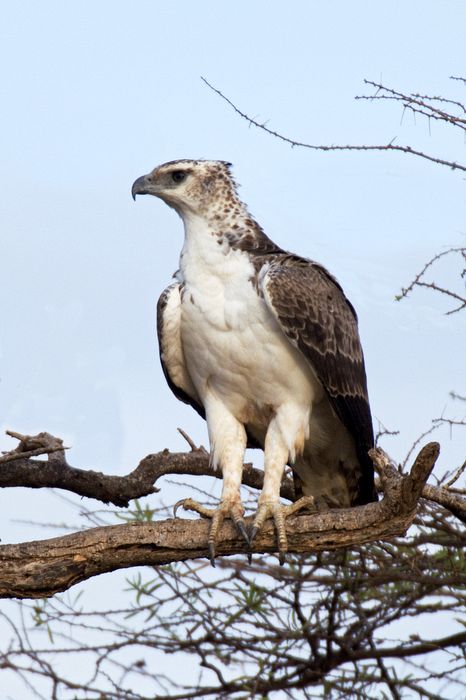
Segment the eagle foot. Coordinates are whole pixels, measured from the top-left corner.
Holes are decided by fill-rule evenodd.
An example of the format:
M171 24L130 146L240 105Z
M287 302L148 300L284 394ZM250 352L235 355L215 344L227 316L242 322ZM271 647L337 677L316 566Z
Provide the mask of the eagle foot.
M285 562L285 556L288 550L285 519L304 509L315 511L315 504L313 496L304 496L291 505L284 505L278 501L265 501L259 504L254 520L249 532L249 540L251 544L262 527L266 519L272 518L274 522L277 535L279 562L282 567Z
M212 520L209 532L208 543L209 556L212 566L215 566L216 546L220 530L225 518L228 517L233 521L239 534L244 538L248 546L250 545L250 537L243 520L244 508L239 498L235 499L222 500L218 508L208 508L198 503L190 497L177 502L174 507L174 515L175 517L179 506L186 510L197 512L201 517L208 518Z

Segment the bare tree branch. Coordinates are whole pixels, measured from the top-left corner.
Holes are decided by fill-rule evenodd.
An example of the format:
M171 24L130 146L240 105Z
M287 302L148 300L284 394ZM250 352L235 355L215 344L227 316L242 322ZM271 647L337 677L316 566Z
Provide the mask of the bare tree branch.
M125 476L108 475L98 471L81 469L69 465L63 457L41 461L30 458L28 451L24 453L13 451L4 455L5 460L0 470L0 487L59 488L76 494L121 507L127 507L131 500L156 493L160 490L154 485L159 478L170 474L204 476L222 478L222 473L211 466L209 453L203 448L197 448L188 453L170 453L167 449L144 458L134 470ZM263 472L246 463L243 469L243 484L261 490L263 482ZM281 496L294 501L294 486L291 478L285 476L281 489ZM55 451L44 447L41 453Z
M447 488L439 487L427 484L423 488L422 495L423 497L439 504L447 509L461 521L466 524L466 498L458 494L452 492ZM463 470L466 465L466 462L462 468Z
M201 76L204 83L214 92L232 107L234 111L251 125L256 127L276 138L294 147L298 147L320 151L397 151L417 156L437 164L449 167L453 170L460 170L466 172L466 164L462 164L458 162L444 159L424 153L409 146L397 145L392 142L382 145L317 145L295 140L267 127L265 123L261 123L241 110L226 96L218 89Z
M53 436L46 432L42 432L35 436L23 435L14 431L7 430L6 434L19 440L20 444L13 450L3 453L0 457L0 464L46 454L61 453L53 458L56 460L66 461L64 451L70 448L63 446L63 441L59 438Z
M207 546L208 524L204 521L170 519L156 523L121 525L96 528L53 539L0 547L0 597L46 597L98 574L130 566L157 565L209 556ZM440 449L438 443L429 443L420 452L409 475L403 476L391 465L382 450L374 449L372 454L384 485L384 500L356 508L333 510L287 520L287 533L290 552L311 552L326 549L336 549L405 533L415 517L417 503L425 483L437 459ZM224 523L217 549L219 555L229 555L244 552L244 543L231 523ZM264 529L254 542L253 552L276 552L276 539L273 527Z
M3 464L0 473L0 487L58 488L108 504L109 503L121 507L127 507L132 500L156 493L160 490L154 485L161 477L169 475L183 475L206 476L222 479L222 472L211 467L209 454L202 448L197 448L189 437L192 452L184 453L171 453L167 449L144 458L134 470L125 476L106 475L101 472L73 467L65 461L64 454L60 459L55 455L47 461L39 461L28 457ZM449 484L443 487L425 486L421 495L449 509L455 516L466 522L466 500L452 493L446 488ZM249 464L244 464L242 481L243 485L261 491L263 483L263 471ZM296 500L293 479L284 475L281 488L281 497L292 501ZM48 435L50 439L49 444L52 448L60 439L41 432L39 436ZM415 447L431 431L427 431L415 443ZM378 489L383 492L383 483L377 480ZM460 476L465 467L461 467L454 481ZM16 437L25 438L21 434L10 431ZM18 454L14 450L4 456ZM30 440L36 440L38 436L32 436Z
M416 287L422 287L427 288L454 299L460 302L460 305L445 313L448 315L458 312L466 307L466 296L461 295L449 289L445 289L434 282L427 282L423 280L426 271L442 258L451 254L458 255L466 263L466 247L452 247L436 255L429 260L406 288L402 288L401 293L394 298L398 301L407 297L410 292ZM464 278L466 274L466 267L460 272L460 277Z
M420 114L428 118L448 123L459 128L466 132L466 119L440 109L430 102L438 102L446 104L450 104L459 107L465 114L466 108L461 102L437 96L422 95L414 93L408 95L394 90L374 81L364 80L365 84L376 88L376 93L373 95L362 95L354 97L357 100L385 100L398 101L402 103L404 108L415 114Z

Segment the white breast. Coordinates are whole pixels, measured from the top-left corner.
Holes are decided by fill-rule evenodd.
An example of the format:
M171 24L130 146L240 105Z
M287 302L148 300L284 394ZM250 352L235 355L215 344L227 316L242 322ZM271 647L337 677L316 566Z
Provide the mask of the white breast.
M255 271L248 255L238 250L225 251L215 236L205 235L192 241L187 240L181 258L181 268L184 284L181 314L181 338L188 371L200 397L204 402L210 391L215 394L235 417L243 423L254 425L265 424L281 404L291 402L307 414L314 399L320 396L322 390L301 354L287 339L254 286Z

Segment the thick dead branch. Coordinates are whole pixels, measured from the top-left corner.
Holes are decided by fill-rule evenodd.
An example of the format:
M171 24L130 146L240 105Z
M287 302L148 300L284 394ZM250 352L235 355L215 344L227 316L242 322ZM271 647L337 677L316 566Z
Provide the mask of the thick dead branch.
M119 507L127 507L131 500L144 497L160 491L154 484L165 475L183 475L206 476L222 479L222 472L211 468L209 454L202 448L197 448L193 445L189 453L171 453L167 450L146 456L133 471L124 476L107 475L91 469L85 470L71 466L65 461L63 452L49 456L48 461L39 461L23 455L18 448L3 456L11 461L5 461L0 467L0 487L58 488L108 504L109 503ZM428 485L422 489L422 496L439 504L448 509L462 521L466 523L466 499L451 492L448 488ZM242 483L249 487L260 490L263 484L263 471L255 468L250 464L244 464ZM281 488L281 497L291 501L295 500L294 484L291 478L284 477ZM41 433L37 436L26 436L33 440L45 435L49 437L48 445L55 450L60 439L45 433ZM26 437L9 430L9 434L19 439ZM378 481L378 487L382 492L385 486Z
M48 597L77 583L99 574L132 566L157 565L209 556L207 548L208 523L202 520L185 520L172 519L146 524L139 523L95 528L90 530L48 540L0 546L0 597L35 598ZM328 511L287 520L288 551L309 553L325 549L337 549L404 534L415 518L417 501L439 454L439 444L430 442L419 454L409 475L401 476L379 449L373 452L384 487L384 498L381 502L355 508ZM228 522L223 525L218 548L218 555L230 555L244 552L244 542L239 538L233 525ZM254 542L253 551L263 553L276 551L276 539L273 527L269 526L262 531Z
M429 500L437 503L450 511L453 515L466 524L466 498L458 494L452 492L447 488L438 487L427 484L423 487L422 496Z
M127 507L131 500L153 494L160 490L153 485L160 477L169 474L203 475L222 478L221 472L212 468L210 464L210 456L203 448L193 449L188 453L171 453L167 450L145 457L133 471L124 476L107 475L93 470L85 470L70 466L64 458L63 447L57 448L56 444L49 441L49 449L42 448L40 454L49 453L61 448L60 458L53 454L47 461L32 460L30 451L22 451L18 448L4 455L0 470L0 487L60 488L82 496L121 507ZM263 472L245 463L243 473L243 484L261 490L263 481ZM291 479L285 478L281 490L281 496L294 501L294 487ZM32 441L46 434L53 442L60 439L41 432L38 436L24 436L10 431L9 434L20 439L27 437Z
M438 443L432 442L422 448L415 460L410 472L401 483L401 496L403 503L406 508L415 508L427 480L439 455L440 447Z

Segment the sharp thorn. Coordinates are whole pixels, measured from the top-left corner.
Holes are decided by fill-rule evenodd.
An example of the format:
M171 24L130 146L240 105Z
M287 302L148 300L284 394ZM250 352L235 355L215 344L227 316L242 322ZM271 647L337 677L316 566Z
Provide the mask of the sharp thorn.
M247 557L249 565L253 564L252 563L252 553L251 551L247 553Z

